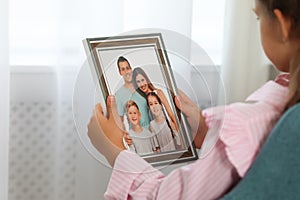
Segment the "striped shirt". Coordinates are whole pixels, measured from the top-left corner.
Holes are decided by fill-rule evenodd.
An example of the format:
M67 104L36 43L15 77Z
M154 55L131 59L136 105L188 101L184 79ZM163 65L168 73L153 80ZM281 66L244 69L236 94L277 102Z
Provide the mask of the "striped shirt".
M207 109L203 111L209 130L206 137L200 152L199 159L193 163L177 169L166 176L161 172L153 167L136 154L128 151L122 151L116 159L112 175L105 196L106 199L190 199L218 199L233 187L246 173L256 156L265 139L283 112L288 93L288 88L274 82L270 81L263 86L247 98L246 103L236 103L225 106L221 106Z

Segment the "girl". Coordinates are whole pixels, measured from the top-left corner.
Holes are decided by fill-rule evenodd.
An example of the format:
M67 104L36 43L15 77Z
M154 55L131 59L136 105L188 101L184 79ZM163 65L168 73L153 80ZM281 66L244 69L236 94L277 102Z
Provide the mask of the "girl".
M270 81L247 98L248 103L237 103L229 105L220 110L218 108L206 110L201 112L191 100L181 92L175 99L175 103L187 117L192 131L195 135L194 142L197 147L201 147L206 135L209 137L213 128L223 124L219 130L219 136L216 144L206 156L187 166L177 169L166 177L159 171L153 168L138 156L112 144L106 136L110 133L119 133L119 140L122 140L122 132L116 124L115 119L107 118L101 114L101 107L96 108L96 115L100 117L99 122L95 121L96 117L92 117L88 134L95 147L104 154L110 163L115 167L105 197L109 199L137 199L141 197L149 199L218 199L233 187L245 175L261 146L277 120L286 109L300 102L300 0L255 0L255 6L254 11L259 18L262 46L267 56L280 71L290 73L290 78L286 76L280 76L277 82ZM110 96L107 107L111 110L115 107L114 98ZM220 118L223 114L227 114L224 118ZM99 130L98 123L103 130ZM117 170L122 168L123 172ZM289 88L284 86L289 84ZM115 127L112 131L110 127Z
M178 127L176 122L174 113L173 113L171 108L165 95L162 90L155 88L154 86L145 72L142 68L138 67L136 67L133 71L132 78L133 84L138 93L146 99L147 98L147 94L151 92L156 92L159 97L160 98L163 105L167 112L168 116L172 122L173 122L177 129Z
M181 144L177 129L176 128L173 122L169 122L169 120L165 118L165 113L164 113L161 101L157 94L153 92L149 92L147 96L147 103L154 118L155 119L150 122L150 129L153 134L154 132L156 136L160 147L160 151L163 152L176 150L176 148L175 141L178 146Z
M125 107L127 113L127 117L131 125L131 129L129 131L130 136L132 139L132 145L130 145L130 150L134 151L140 155L143 155L153 153L153 134L148 130L142 127L140 123L141 113L140 115L139 109L137 105L134 101L130 100L126 103Z

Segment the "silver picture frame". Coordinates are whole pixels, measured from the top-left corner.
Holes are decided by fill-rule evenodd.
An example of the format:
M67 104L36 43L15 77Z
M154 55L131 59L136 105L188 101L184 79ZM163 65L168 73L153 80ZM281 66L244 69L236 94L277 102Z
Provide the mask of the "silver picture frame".
M139 67L145 72L155 88L153 92L157 94L160 98L165 100L161 107L164 112L164 116L171 131L172 138L175 148L171 145L162 145L161 135L154 131L152 121L156 119L148 103L149 127L146 124L142 129L147 129L154 135L151 139L152 148L153 152L141 153L130 148L134 144L128 145L128 141L124 140L124 145L130 150L135 151L148 162L155 166L176 163L180 163L198 159L198 154L193 142L193 138L186 118L182 112L175 106L174 99L178 92L172 68L170 64L161 33L153 33L149 34L127 35L109 37L87 38L83 40L84 45L94 79L102 98L106 99L108 95L115 95L119 89L125 85L125 79L121 75L120 69L118 63L120 57L125 58L130 66L133 74ZM128 117L128 113L119 114L123 120L125 132L129 132L135 127ZM137 92L138 87L134 87L133 93ZM169 134L169 131L163 132L163 130L160 134ZM131 141L138 141L134 137ZM163 92L163 98L160 96Z

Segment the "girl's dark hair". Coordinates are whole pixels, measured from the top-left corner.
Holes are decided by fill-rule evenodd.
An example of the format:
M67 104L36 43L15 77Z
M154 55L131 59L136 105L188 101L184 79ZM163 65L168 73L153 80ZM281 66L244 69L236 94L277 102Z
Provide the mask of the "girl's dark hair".
M285 16L291 19L292 25L292 30L291 37L295 37L296 39L300 41L300 0L259 0L259 1L263 7L264 6L266 10L270 15L274 17L274 9L276 9L280 10L283 14ZM290 92L290 96L286 108L288 108L294 105L299 102L300 102L300 46L298 50L291 62L290 63L289 70L291 77L289 86Z
M158 95L154 92L150 92L149 94L148 92L147 98L146 96L147 102L148 107L150 107L149 103L148 98L152 96L153 97L155 97L158 101L158 103L162 106L162 110L165 118L166 120L166 122L171 132L173 140L174 138L175 140L175 135L173 129L172 129L169 121L164 110L164 108L162 104L161 100Z
M139 74L143 76L146 80L151 91L154 91L156 89L143 69L139 67L135 67L137 68L134 68L132 76L132 79L135 90L142 96L145 98L147 98L147 94L146 94L142 91L141 91L136 82L136 78Z
M149 95L146 96L147 101L147 105L149 106L149 102L148 99L150 96L155 97L160 105L162 105L161 99L159 97L155 92L151 92L147 94Z
M300 51L299 49L296 55L292 60L290 64L290 70L291 78L289 86L290 92L290 98L287 104L286 108L289 108L297 103L299 103L300 101Z
M292 20L292 24L293 34L294 32L295 36L300 37L300 0L259 0L260 4L264 6L266 11L272 16L274 17L274 10L276 9L280 10L283 14L284 16L288 17Z

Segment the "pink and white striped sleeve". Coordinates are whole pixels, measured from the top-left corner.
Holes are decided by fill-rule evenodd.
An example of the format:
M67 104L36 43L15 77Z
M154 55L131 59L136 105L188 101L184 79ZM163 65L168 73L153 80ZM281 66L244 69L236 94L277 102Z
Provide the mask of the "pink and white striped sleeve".
M240 177L244 177L254 160L259 150L275 124L279 117L281 113L268 104L263 102L262 102L251 105L237 103L230 106L228 110L226 118L235 118L235 120L225 120L220 136L220 140L226 145L225 150L230 161L235 167Z
M234 184L239 180L239 178L234 168L228 160L224 148L224 143L218 142L212 152L206 157L191 164L177 169L165 177L161 172L154 168L137 155L131 152L125 151L121 152L116 161L112 176L104 199L140 199L201 199L216 199L225 193Z
M255 158L259 150L270 132L284 110L285 104L285 99L287 99L288 93L288 88L272 81L270 81L263 86L248 97L247 100L253 103L234 103L227 106L223 106L211 108L204 110L203 114L206 120L207 125L211 130L215 125L219 131L219 140L223 142L228 159L236 169L240 177L244 177Z

